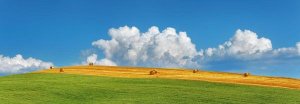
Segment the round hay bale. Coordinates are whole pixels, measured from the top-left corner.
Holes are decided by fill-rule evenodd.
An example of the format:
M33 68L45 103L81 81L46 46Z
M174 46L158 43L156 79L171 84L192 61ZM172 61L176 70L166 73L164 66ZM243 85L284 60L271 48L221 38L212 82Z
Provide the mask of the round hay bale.
M250 73L244 73L243 76L246 77L250 76Z
M154 75L158 73L156 70L151 70L149 74L150 75Z
M89 66L93 66L94 64L93 63L89 63Z
M193 70L193 73L196 73L200 70Z
M59 72L60 70L60 72L64 72L63 68L60 68Z
M50 69L53 69L55 67L51 66L50 65Z

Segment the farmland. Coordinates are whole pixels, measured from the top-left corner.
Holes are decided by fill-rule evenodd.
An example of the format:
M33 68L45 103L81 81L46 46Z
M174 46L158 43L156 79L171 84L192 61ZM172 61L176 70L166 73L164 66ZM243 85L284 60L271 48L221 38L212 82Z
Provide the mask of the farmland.
M203 81L216 82L229 83L238 84L255 85L260 86L279 87L296 89L300 89L300 80L298 79L275 77L260 76L252 75L251 75L247 77L244 77L243 73L234 73L216 72L212 72L200 70L196 73L193 73L192 69L187 69L155 68L133 67L123 67L117 66L119 67L111 66L73 66L69 67L63 67L64 72L62 73L59 70L59 68L50 69L46 70L42 70L34 73L49 73L70 74L90 75L101 76L117 77L126 78L156 78L173 79L196 80ZM154 75L149 75L150 70L154 70L158 71L158 74Z
M300 104L300 90L296 88L275 87L267 86L253 85L228 83L189 79L183 76L184 75L189 73L197 75L208 73L217 74L213 72L204 72L192 73L191 69L185 73L179 74L177 78L173 78L172 75L163 76L168 72L175 72L172 74L179 73L175 71L184 71L186 70L170 69L156 69L159 73L156 75L149 75L149 70L153 70L151 68L147 69L140 69L143 71L137 71L134 73L135 68L127 67L109 67L112 69L105 68L101 66L78 66L74 67L64 67L64 72L59 72L59 69L49 69L31 73L14 75L0 77L0 100L1 104L16 104L20 103L25 104L39 103L48 104L77 104L105 103L109 104L120 103L135 103L139 104L168 103L174 104L179 103L189 104L193 103L224 104L228 103L245 104L273 103L280 104ZM261 76L251 76L247 78L256 77L263 77ZM108 71L110 70L115 70L115 72ZM241 76L240 74L232 74ZM297 79L289 79L293 81Z

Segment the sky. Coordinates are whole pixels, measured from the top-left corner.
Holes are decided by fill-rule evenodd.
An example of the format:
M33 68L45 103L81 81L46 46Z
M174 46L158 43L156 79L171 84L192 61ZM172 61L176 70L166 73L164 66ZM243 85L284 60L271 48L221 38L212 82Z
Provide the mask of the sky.
M65 66L83 64L86 62L92 62L100 64L109 65L143 66L152 67L174 67L197 68L214 71L239 72L250 72L258 75L279 76L300 78L300 44L297 48L297 43L300 42L300 1L296 0L228 0L224 1L220 0L130 0L123 1L117 0L94 0L89 1L81 0L0 0L0 74L22 73L48 67L53 65L58 66Z

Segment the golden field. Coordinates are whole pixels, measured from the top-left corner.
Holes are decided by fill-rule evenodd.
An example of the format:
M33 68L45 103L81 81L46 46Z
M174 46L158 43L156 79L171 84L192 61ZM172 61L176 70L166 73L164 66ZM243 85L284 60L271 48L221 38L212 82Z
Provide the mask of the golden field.
M173 79L192 80L196 80L213 82L230 83L237 84L252 85L263 86L274 87L278 87L294 89L300 89L300 80L291 78L273 77L259 76L251 75L247 77L244 77L243 73L239 74L235 73L215 72L203 71L201 70L193 74L193 70L189 69L182 69L160 68L154 68L134 67L130 67L110 66L72 66L68 67L60 67L62 68L64 72L60 72L60 68L56 68L37 71L32 73L48 73L71 74L91 75L100 76L118 77L131 78L158 78ZM155 70L159 72L158 73L154 75L149 75L149 74L151 70Z

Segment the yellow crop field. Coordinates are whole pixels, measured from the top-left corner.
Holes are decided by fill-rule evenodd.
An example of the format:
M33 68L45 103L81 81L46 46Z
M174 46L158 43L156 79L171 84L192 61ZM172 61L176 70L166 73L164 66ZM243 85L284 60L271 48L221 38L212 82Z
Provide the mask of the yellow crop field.
M86 75L105 76L115 77L132 78L160 78L173 79L192 80L196 80L213 82L230 83L239 84L252 85L263 86L274 87L278 87L294 89L300 89L300 80L298 79L287 78L277 77L272 77L260 76L250 75L246 77L245 78L244 73L234 73L216 72L212 72L200 70L196 72L193 72L193 70L185 69L158 68L131 67L108 66L71 66L69 67L65 67L42 70L32 73L48 73L71 74L79 74ZM151 70L155 70L159 73L153 75L149 75ZM62 73L60 70L61 68L63 71Z

